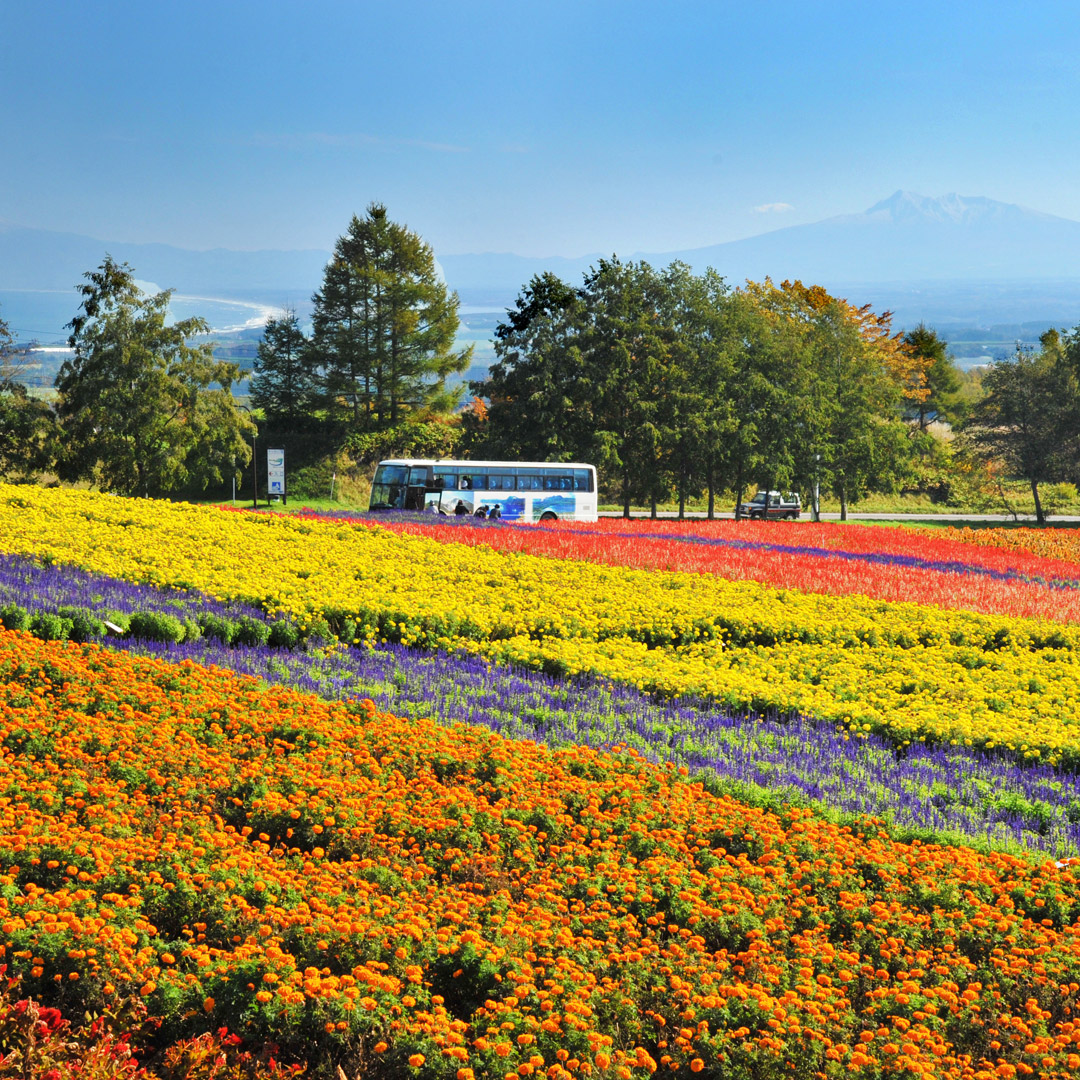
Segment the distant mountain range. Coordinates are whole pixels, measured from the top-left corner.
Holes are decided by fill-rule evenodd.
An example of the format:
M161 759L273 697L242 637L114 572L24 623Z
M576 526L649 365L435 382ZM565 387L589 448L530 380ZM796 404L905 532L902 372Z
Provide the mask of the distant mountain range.
M818 283L875 306L908 309L933 304L924 317L956 321L1045 319L1052 321L1067 317L1080 320L1080 223L985 198L949 194L937 199L901 190L862 212L779 229L736 241L671 252L636 252L628 256L662 266L678 258L698 272L712 266L732 284L768 277ZM536 259L506 254L441 256L446 276L464 298L511 297L535 274L549 269L574 282L600 257Z
M740 240L668 253L619 252L620 256L664 265L679 258L698 272L711 265L732 284L768 276L778 281L791 277L821 284L853 301L895 311L894 325L905 326L923 320L942 327L1017 323L1074 324L1080 321L1080 223L985 198L950 195L935 198L901 190L863 212L780 229ZM73 286L108 253L132 265L139 279L172 288L185 297L240 301L272 307L290 302L302 311L321 280L328 250L194 251L165 245L109 243L77 235L0 224L0 314L14 326L32 325L18 310L23 302L36 323L57 321L57 332L77 306ZM465 304L498 309L511 304L523 285L534 275L549 269L574 284L600 256L534 258L508 254L458 254L438 257L446 278Z

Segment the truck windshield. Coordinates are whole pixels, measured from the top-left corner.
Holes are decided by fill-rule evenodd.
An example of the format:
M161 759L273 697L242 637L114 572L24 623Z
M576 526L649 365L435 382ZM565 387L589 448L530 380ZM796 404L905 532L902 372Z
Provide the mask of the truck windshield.
M760 490L753 498L750 503L757 504L761 504L765 503L766 499L766 493Z
M370 505L370 509L403 509L405 504L409 472L408 466L384 465L377 469L372 486Z

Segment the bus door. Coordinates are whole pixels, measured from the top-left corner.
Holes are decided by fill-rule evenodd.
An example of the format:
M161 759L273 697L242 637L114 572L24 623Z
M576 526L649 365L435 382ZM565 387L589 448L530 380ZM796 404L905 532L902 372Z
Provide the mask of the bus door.
M412 466L409 470L409 476L404 508L409 511L420 512L424 511L430 503L434 503L437 510L441 500L442 486L441 478L434 478L431 466Z

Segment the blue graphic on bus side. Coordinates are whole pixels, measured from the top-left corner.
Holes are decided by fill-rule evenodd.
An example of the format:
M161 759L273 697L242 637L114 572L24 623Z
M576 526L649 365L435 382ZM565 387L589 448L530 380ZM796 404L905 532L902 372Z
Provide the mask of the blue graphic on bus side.
M537 522L545 512L551 512L561 516L572 516L575 509L575 500L573 496L559 494L547 496L541 499L533 499L533 520Z
M520 520L524 512L525 501L523 498L513 497L502 498L491 501L499 505L502 519L508 521L513 521Z

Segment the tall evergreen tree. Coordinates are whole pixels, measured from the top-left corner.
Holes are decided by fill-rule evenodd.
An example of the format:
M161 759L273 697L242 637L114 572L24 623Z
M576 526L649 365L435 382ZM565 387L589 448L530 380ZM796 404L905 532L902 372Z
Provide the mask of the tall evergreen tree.
M527 460L592 460L595 454L594 375L581 350L586 308L577 292L551 272L536 276L528 283L495 331L496 361L489 370L487 379L473 384L473 393L488 399L485 440L482 452L494 458L519 458Z
M904 399L905 414L914 421L919 431L924 431L933 420L953 421L962 414L959 398L961 379L955 364L948 352L948 343L939 337L936 331L922 322L904 335L904 344L919 361L924 381L923 393Z
M308 340L301 330L295 311L290 309L281 317L267 321L254 364L250 387L252 403L263 411L269 423L294 428L309 420L316 401L317 382Z
M597 463L616 477L626 517L634 497L655 501L663 483L663 450L665 441L663 401L671 376L672 325L664 316L667 304L666 283L647 262L630 263L604 259L586 277L580 293L589 315L580 346L596 379L596 415Z
M681 515L687 494L708 493L708 518L715 517L715 496L718 488L725 485L730 446L737 424L732 396L732 383L740 343L735 294L729 290L721 276L711 269L698 278L679 268L679 278L673 297L677 305L677 336L682 352L680 359L685 369L685 385L682 408L688 430L678 438L676 480Z
M451 409L457 400L446 388L446 378L467 368L473 349L452 350L458 327L458 299L439 278L432 249L414 232L389 220L384 205L372 203L363 219L353 216L346 234L338 239L320 290L314 296L313 355L321 375L327 414L357 430L385 430L414 415Z

